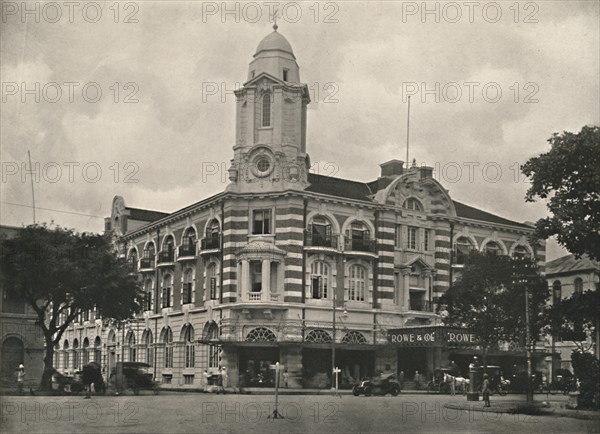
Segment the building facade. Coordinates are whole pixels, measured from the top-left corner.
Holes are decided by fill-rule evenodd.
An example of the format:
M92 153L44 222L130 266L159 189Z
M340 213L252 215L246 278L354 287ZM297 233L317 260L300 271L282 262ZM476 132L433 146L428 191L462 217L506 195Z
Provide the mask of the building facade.
M0 285L0 372L1 378L0 389L10 389L16 387L16 370L20 364L24 364L26 373L25 384L30 387L34 387L39 384L43 370L44 346L43 334L37 323L37 315L31 307L21 298L17 297ZM16 227L0 225L0 236L10 238L15 237L20 229Z
M446 189L433 178L432 169L393 160L381 164L381 176L371 182L359 182L311 173L306 141L308 89L300 80L299 68L290 44L276 29L260 42L249 68L248 81L236 93L236 136L229 174L230 183L223 192L169 214L125 207L123 198L115 196L106 226L113 233L120 255L128 260L147 294L143 313L127 324L110 325L89 317L74 325L57 350L58 367L71 366L78 353L94 354L109 372L117 361L135 360L150 363L165 387L201 387L204 371L213 372L221 366L227 367L229 386L266 386L274 384L270 364L280 361L288 372L290 387L328 387L331 383L332 352L335 344L335 365L341 369L340 380L344 386L376 371L404 371L407 378L418 371L430 376L434 368L449 363L450 349L390 346L386 330L418 326L433 327L442 323L435 311L436 301L458 275L470 250L536 257L543 267L545 245L530 246L527 240L533 229L530 225L511 221L453 200Z
M600 286L600 263L591 259L585 255L578 259L571 254L556 259L547 263L545 276L552 293L551 302L569 298L575 294L579 294L589 290L598 290ZM551 371L554 372L558 369L567 369L573 372L571 361L571 354L573 350L577 349L577 345L574 341L564 340L560 337L546 336L545 345L555 357L549 361ZM592 337L588 336L579 344L590 348L592 344Z

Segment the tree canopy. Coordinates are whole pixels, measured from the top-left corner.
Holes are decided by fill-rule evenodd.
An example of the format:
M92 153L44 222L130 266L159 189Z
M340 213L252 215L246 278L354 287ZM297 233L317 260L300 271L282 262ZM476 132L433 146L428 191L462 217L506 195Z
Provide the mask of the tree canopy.
M525 287L529 289L530 296L529 301L531 341L537 339L543 324L542 310L549 293L546 283L537 271L535 264L532 260L511 258L507 256L471 252L459 277L440 299L440 310L445 310L448 314L443 318L446 325L470 328L477 334L479 342L485 354L490 350L496 348L501 341L525 341Z
M539 198L547 200L547 206L552 215L536 222L536 236L542 239L557 235L557 242L579 257L586 252L593 259L600 260L600 126L584 126L579 133L564 132L560 134L556 133L547 141L552 145L550 151L530 159L522 168L523 173L531 180L531 185L526 194L526 200L532 202Z
M50 228L45 225L31 225L20 230L14 238L2 238L0 252L2 264L1 282L5 292L10 296L23 299L36 312L45 340L46 348L44 376L41 387L48 387L49 377L52 364L54 345L58 343L67 327L82 313L95 308L104 317L120 320L130 318L139 310L142 296L136 276L130 274L126 261L118 258L108 236L89 233L77 233L71 230L58 227Z

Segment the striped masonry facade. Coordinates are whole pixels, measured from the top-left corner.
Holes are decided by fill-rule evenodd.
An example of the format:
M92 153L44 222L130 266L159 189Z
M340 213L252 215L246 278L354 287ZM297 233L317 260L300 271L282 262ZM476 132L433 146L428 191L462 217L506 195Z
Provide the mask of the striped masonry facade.
M304 231L303 220L303 204L301 198L289 198L287 205L276 207L276 245L280 248L286 251L283 291L284 302L300 302L302 298L302 280L303 246Z
M385 220L383 214L378 224L377 232L379 257L378 266L378 300L393 300L395 291L394 286L394 265L395 221Z
M443 292L449 288L450 284L449 280L451 243L450 236L450 230L446 227L435 227L435 239L434 243L435 251L434 257L435 265L434 267L436 272L434 277L433 286L433 297L435 298L440 296Z

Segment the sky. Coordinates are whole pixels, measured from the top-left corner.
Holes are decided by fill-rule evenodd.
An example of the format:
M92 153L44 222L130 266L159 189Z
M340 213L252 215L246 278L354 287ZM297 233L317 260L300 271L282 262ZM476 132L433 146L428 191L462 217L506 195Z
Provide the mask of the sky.
M33 223L31 179L34 187L37 220L85 231L101 231L115 194L123 196L127 206L171 212L225 189L235 134L235 100L231 91L246 81L249 63L261 39L273 31L271 13L277 7L279 31L292 45L303 81L310 89L307 142L313 172L369 182L380 176L379 164L392 159L406 160L408 98L410 94L410 159L434 167L434 175L448 190L453 199L517 221L534 221L548 214L544 202L526 203L524 197L528 184L518 168L531 157L550 150L547 140L556 132L580 130L584 125L600 124L600 71L599 2L551 1L511 2L260 2L240 3L167 1L46 3L1 1L0 66L2 89L0 120L0 157L2 161L0 220L4 224L20 226ZM551 239L547 247L548 260L567 253ZM29 173L28 150L31 154L33 173Z

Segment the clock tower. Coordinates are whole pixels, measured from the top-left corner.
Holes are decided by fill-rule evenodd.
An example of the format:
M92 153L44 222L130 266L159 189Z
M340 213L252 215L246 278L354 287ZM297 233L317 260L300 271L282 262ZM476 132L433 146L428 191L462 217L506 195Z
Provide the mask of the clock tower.
M230 183L226 190L236 192L264 192L288 190L303 190L308 186L307 175L310 164L306 148L306 112L310 99L307 85L300 82L299 68L291 46L285 37L277 31L277 25L273 25L274 30L259 43L253 60L249 66L248 80L241 89L236 90L236 142L234 148L234 155L229 172Z

